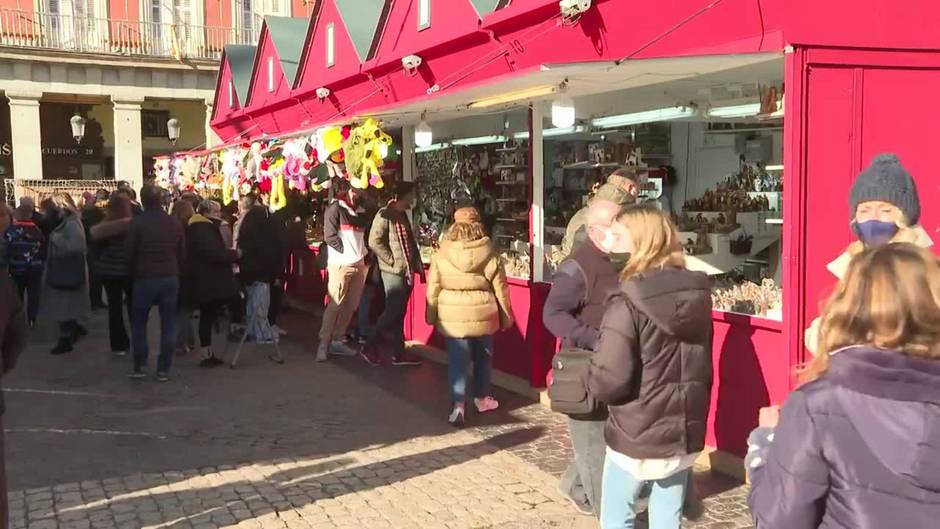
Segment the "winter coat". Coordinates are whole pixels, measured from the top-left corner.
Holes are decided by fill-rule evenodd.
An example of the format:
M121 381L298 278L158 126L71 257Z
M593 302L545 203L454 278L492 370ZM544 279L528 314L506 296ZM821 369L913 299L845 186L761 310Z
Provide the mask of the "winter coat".
M89 229L92 240L98 249L93 261L93 267L98 276L104 278L126 278L130 276L130 268L129 261L126 251L126 238L132 218L103 221Z
M83 258L81 265L86 276L86 281L82 287L72 290L63 290L50 287L44 276L41 298L41 308L44 318L52 322L63 322L77 320L83 318L90 310L89 288L87 278L87 267ZM59 224L50 234L48 242L46 269L47 274L49 264L61 256L66 254L77 253L87 256L87 247L84 229L76 213L66 211Z
M132 277L137 278L149 278L178 277L185 266L185 244L182 226L162 209L147 210L132 219L126 240L126 249Z
M610 299L589 373L589 392L608 406L609 416L605 430L607 446L634 459L663 459L695 453L703 450L712 381L712 326L710 282L705 274L672 267L653 270L623 282L619 292Z
M280 239L279 232L273 224L265 207L261 206L255 206L246 213L239 229L237 245L242 251L242 257L239 264L241 280L246 284L257 282L272 283L275 279L283 277L284 269L283 244Z
M419 249L416 242L410 222L406 214L399 212L389 207L379 209L373 221L369 236L369 249L375 253L381 272L403 276L408 276L408 265L396 225L399 221L404 224L408 239L405 243L411 251L411 271L424 277L424 270Z
M187 257L187 270L184 276L182 295L184 302L190 306L196 306L208 303L233 299L238 295L238 286L231 265L239 259L236 251L225 247L218 221L211 220L201 215L197 214L192 216L186 231Z
M932 528L940 525L940 362L867 347L855 347L832 354L827 372L820 378L797 389L788 397L765 458L750 470L752 485L748 504L758 529L817 529Z
M14 368L18 358L25 348L29 337L25 311L15 285L11 279L4 274L0 274L0 362L0 372L4 376ZM0 416L5 411L2 389L0 391Z
M12 277L27 277L42 273L45 257L44 253L46 245L44 236L39 228L31 221L14 221L0 237L0 268L7 268Z
M443 336L457 338L483 337L511 327L513 319L508 286L501 260L492 247L488 236L475 241L466 242L442 241L439 251L433 257L428 278L426 320L428 324L435 326Z

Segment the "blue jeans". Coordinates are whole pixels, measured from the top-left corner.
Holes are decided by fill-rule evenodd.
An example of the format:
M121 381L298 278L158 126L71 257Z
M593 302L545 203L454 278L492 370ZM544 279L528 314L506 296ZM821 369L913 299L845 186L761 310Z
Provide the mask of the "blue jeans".
M171 366L173 355L176 345L177 304L179 289L179 281L177 277L163 277L138 278L134 280L132 302L131 319L132 341L135 371L146 368L149 352L147 338L147 327L150 311L155 304L158 308L161 322L161 333L160 352L157 365L158 372L168 372Z
M357 324L356 329L358 337L365 338L371 335L372 331L370 320L370 312L371 302L375 292L376 287L367 283L364 287L360 300L357 313Z
M634 529L636 516L635 505L642 491L647 484L651 485L651 489L648 509L649 519L649 529L680 529L683 506L690 469L683 470L664 479L652 480L638 480L629 472L620 467L608 457L605 461L603 477L603 497L601 503L601 529Z
M473 395L476 399L488 396L490 391L493 342L492 336L471 338L446 338L446 345L448 356L448 378L452 405L464 403L466 398L466 372L467 364L472 358L473 364Z

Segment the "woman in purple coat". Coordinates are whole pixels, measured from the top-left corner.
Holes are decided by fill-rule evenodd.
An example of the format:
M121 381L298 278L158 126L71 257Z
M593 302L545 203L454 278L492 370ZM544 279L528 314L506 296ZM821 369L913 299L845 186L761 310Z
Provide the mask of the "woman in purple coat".
M898 528L911 529L940 527L940 263L932 253L909 243L894 243L865 250L852 260L847 273L821 315L819 353L803 373L808 382L788 396L777 426L777 410L766 408L761 412L760 427L751 434L746 463L752 482L749 504L758 529L857 529Z

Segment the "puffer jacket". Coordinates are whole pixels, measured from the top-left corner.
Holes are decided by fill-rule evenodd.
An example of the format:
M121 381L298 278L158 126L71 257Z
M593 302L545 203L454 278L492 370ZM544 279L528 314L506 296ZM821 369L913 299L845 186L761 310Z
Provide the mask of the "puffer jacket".
M410 222L406 214L398 212L390 207L379 209L374 219L369 235L368 245L370 250L375 253L381 272L402 276L406 276L408 272L408 264L398 232L396 224L400 222L404 224L408 240L404 242L408 247L411 254L411 271L424 277L424 270L419 249L416 242Z
M940 361L910 357L900 353L865 347L856 347L832 354L828 370L821 378L799 388L788 397L765 458L750 461L751 490L748 504L758 529L818 529L933 528L940 524Z
M183 276L183 286L181 296L184 304L193 307L209 303L229 300L238 296L238 285L231 266L238 260L237 251L225 247L220 228L221 221L215 221L198 214L192 216L186 229L187 267Z
M712 381L712 327L710 281L705 274L677 268L655 269L623 282L619 292L610 298L601 326L601 332L589 372L589 392L608 406L609 415L605 430L607 446L634 459L662 459L692 454L703 450Z
M105 278L125 278L130 276L130 267L129 260L126 254L126 236L130 226L131 218L103 221L90 228L90 235L98 250L94 256L93 267L98 276Z
M428 281L426 319L428 324L434 325L444 337L463 338L489 336L497 331L510 328L513 322L508 286L502 264L499 257L492 248L488 236L475 241L466 242L442 241L440 249L432 259Z

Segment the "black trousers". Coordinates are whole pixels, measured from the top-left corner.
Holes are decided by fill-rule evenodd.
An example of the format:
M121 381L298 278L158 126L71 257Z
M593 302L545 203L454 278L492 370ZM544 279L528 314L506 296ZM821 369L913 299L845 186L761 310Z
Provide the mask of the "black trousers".
M125 351L130 351L130 339L124 321L125 309L129 315L131 305L132 293L132 281L130 277L120 278L101 278L107 296L109 321L109 330L110 344L112 352Z
M210 347L212 343L213 330L224 308L229 302L225 300L201 304L199 306L199 331L200 345L203 347Z
M271 284L270 293L270 304L268 314L268 320L271 325L275 325L278 317L281 311L284 295L285 284L283 280L280 280L280 285Z

